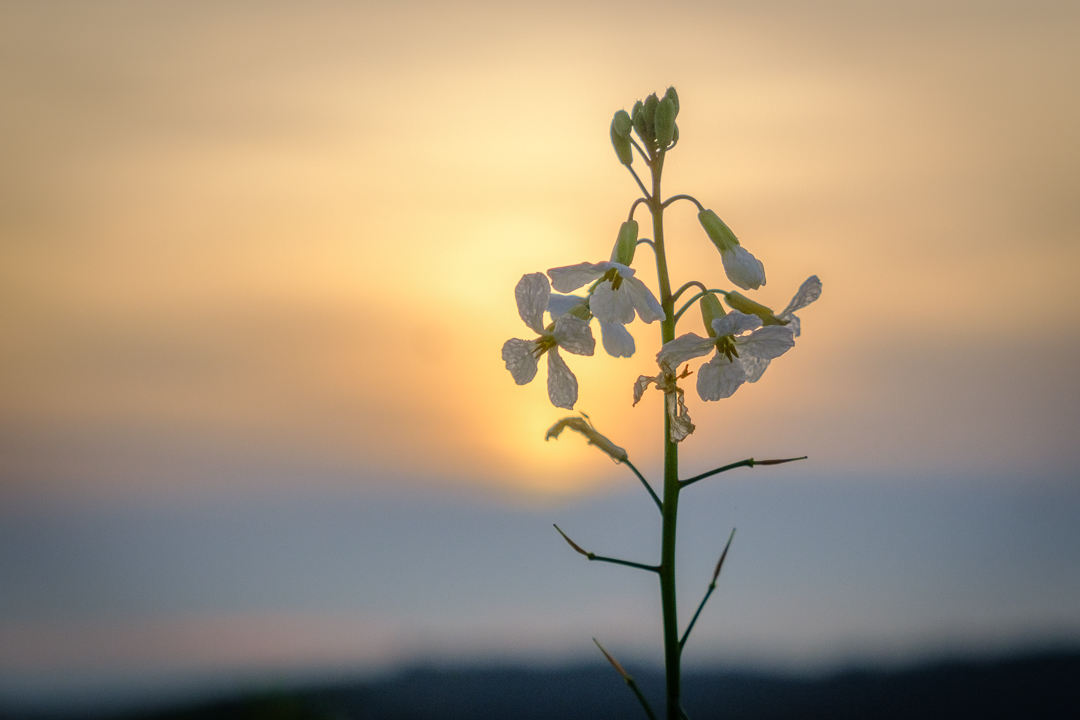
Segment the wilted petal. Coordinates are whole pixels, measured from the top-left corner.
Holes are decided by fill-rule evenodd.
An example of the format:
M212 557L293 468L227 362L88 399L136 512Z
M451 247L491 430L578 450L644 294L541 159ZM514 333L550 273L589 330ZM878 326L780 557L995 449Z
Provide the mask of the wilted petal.
M777 317L786 320L785 316L803 308L815 301L820 297L822 290L822 284L818 277L815 275L809 278L802 284L789 304Z
M590 300L590 308L594 316L604 322L616 322L627 324L633 321L635 312L631 296L626 290L626 283L634 279L624 280L619 290L613 290L613 284L607 281L600 283L595 289Z
M628 455L624 449L614 444L610 439L596 431L585 417L568 417L560 420L549 429L545 436L545 441L553 438L557 439L565 428L573 430L586 437L590 445L597 447L617 462L627 461Z
M542 272L523 275L515 289L515 296L520 316L527 326L539 334L544 334L543 315L547 309L550 292L550 285L546 276Z
M680 365L691 359L705 355L715 348L716 341L711 338L703 338L693 333L687 333L665 344L657 355L657 363L674 373Z
M753 356L768 359L772 359L778 357L795 345L793 331L787 326L774 326L762 327L747 336L736 340L736 347L740 356Z
M554 406L572 410L577 399L578 393L578 384L576 378L558 353L558 348L552 348L548 353L548 386L549 398Z
M722 317L712 321L712 327L718 338L727 335L735 335L761 327L762 322L760 318L754 315L749 315L737 310L733 310Z
M799 337L801 333L801 321L795 314L790 314L785 318L788 322L786 326L793 331L793 337Z
M633 307L642 321L649 323L659 320L664 321L666 317L661 305L646 285L640 280L636 278L624 278L619 292L628 292Z
M586 304L586 298L574 295L563 295L552 293L549 298L547 309L553 320L577 306Z
M695 429L695 425L692 423L685 403L683 391L679 391L665 394L666 409L670 418L670 432L672 441L676 443L680 442L690 435Z
M749 355L745 355L740 358L746 377L746 382L751 383L757 382L761 377L771 362L771 359L757 357Z
M732 361L725 355L719 353L709 362L704 364L698 369L697 388L699 396L706 401L715 401L730 397L746 381L746 377L742 362L737 359Z
M635 382L633 391L634 397L633 405L636 405L640 400L644 392L650 384L658 384L660 377L658 376L653 377L641 375Z
M631 357L635 351L636 347L634 338L626 329L624 325L617 323L608 323L601 321L600 325L603 345L607 353L613 357Z
M764 268L762 263L740 245L736 245L720 254L728 278L737 286L743 289L756 289L766 283Z
M561 293L571 292L583 286L604 275L613 264L609 262L593 263L584 262L575 265L553 268L548 270L552 286Z
M594 355L595 341L588 322L571 314L563 314L556 319L553 335L559 347L561 347L574 354L589 356Z
M513 377L518 385L523 385L531 382L537 373L538 361L534 353L536 346L536 342L519 339L510 339L502 346L502 357L506 367Z

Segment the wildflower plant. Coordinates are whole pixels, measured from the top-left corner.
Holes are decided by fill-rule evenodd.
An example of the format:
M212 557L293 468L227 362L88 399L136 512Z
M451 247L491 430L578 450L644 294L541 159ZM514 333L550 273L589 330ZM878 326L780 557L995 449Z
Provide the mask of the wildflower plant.
M728 283L746 292L766 285L765 265L745 248L721 217L688 194L663 197L661 183L666 158L679 142L679 97L672 87L661 98L654 94L613 116L609 135L617 157L642 192L630 207L627 220L620 227L609 261L577 263L523 276L514 291L520 316L536 338L507 340L501 351L506 367L519 386L534 380L541 356L547 355L548 396L554 406L572 410L578 398L578 382L559 352L592 356L596 346L590 323L596 319L605 351L613 357L632 358L638 345L627 328L635 319L660 325L660 347L653 366L632 385L633 406L653 387L664 395L664 478L660 495L632 463L627 452L598 431L586 414L561 418L548 431L545 439L558 438L566 428L576 432L618 464L626 465L640 481L663 517L659 563L650 564L597 555L580 547L556 526L568 545L588 559L616 564L656 574L661 595L666 684L665 714L668 720L687 718L681 706L681 655L691 632L712 593L734 535L733 529L716 565L709 586L688 625L681 631L677 617L675 552L680 491L699 481L736 468L779 464L806 458L738 461L686 479L679 479L679 446L697 429L690 417L686 386L692 374L697 396L705 402L729 398L745 383L756 383L773 360L793 349L802 327L796 313L821 295L821 282L813 275L803 283L788 306L778 313L739 292L692 280L672 291L664 230L664 212L680 200L695 205L703 232L719 251ZM596 642L602 653L632 689L650 719L658 717L634 679L610 653ZM677 333L678 323L695 303L700 310L706 334ZM653 292L639 274L641 256L655 261L657 294ZM642 205L651 215L653 239L640 238L635 213ZM647 185L633 166L638 157L652 176ZM694 371L689 361L708 356ZM651 248L651 255L636 252L642 244Z

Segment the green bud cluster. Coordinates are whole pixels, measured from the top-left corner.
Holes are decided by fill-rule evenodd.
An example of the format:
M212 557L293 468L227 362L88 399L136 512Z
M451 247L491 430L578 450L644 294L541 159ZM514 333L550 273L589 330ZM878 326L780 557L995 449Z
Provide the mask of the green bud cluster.
M667 150L677 142L679 137L678 127L675 121L679 111L679 102L677 93L674 87L669 87L662 99L653 93L643 101L637 101L629 114L622 110L618 111L613 118L611 126L611 140L620 162L630 167L632 160L630 130L634 131L650 153L654 154L662 150Z

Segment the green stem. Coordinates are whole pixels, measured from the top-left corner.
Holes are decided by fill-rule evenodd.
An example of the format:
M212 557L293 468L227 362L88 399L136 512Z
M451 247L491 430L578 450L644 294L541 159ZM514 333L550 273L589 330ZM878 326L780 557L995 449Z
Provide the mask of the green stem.
M679 492L681 488L678 477L678 445L672 440L670 419L664 402L664 485L661 558L659 574L663 621L666 688L666 717L670 720L681 718L681 651L678 627L676 595L676 532ZM665 319L661 322L662 344L674 340L675 330L674 303L667 264L664 240L663 215L664 207L661 200L661 178L666 151L660 150L651 164L652 176L652 192L648 198L653 221L654 244L656 255L658 282Z
M795 461L807 459L806 456L792 458L756 461L752 458L727 465L698 475L681 482L680 486L685 487L704 479L723 472L741 467L750 467L782 464Z
M661 513L663 512L663 504L649 483L633 464L627 459L620 461L629 467L639 479L657 506Z

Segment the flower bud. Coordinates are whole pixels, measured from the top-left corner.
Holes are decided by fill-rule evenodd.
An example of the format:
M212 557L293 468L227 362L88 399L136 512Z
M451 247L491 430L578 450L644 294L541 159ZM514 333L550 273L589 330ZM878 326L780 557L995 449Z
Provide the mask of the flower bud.
M646 130L644 118L644 104L639 100L633 105L631 116L634 129L640 138L644 141L646 136Z
M733 309L750 315L754 315L761 319L763 325L785 325L786 323L778 319L771 309L747 298L741 294L735 291L727 293L725 299L728 305Z
M700 224L721 253L727 252L739 245L737 238L726 224L711 210L701 210L698 215Z
M675 118L677 111L675 104L670 98L666 97L657 104L654 121L657 146L661 149L665 149L670 144L674 136Z
M677 143L679 139L679 128L676 122L674 126L673 133L672 142Z
M615 244L611 256L611 262L616 262L629 267L632 263L636 248L639 228L637 221L631 220L622 224Z
M675 88L672 86L667 89L664 98L667 99L671 99L675 107L675 112L677 116L680 107L679 103L679 99Z
M584 412L581 417L572 416L561 419L548 430L545 436L546 441L553 437L557 439L566 427L586 437L589 443L607 454L616 462L622 462L628 459L628 453L622 448L617 446L593 428Z
M632 121L629 114L624 110L619 110L614 114L612 126L615 133L619 136L625 138L629 138L632 127Z
M633 157L630 139L628 135L624 135L619 132L619 116L617 113L612 122L610 131L611 141L620 162L629 167L632 163ZM630 119L624 111L619 111L627 118L627 123Z
M699 305L705 327L710 337L716 337L716 332L712 325L713 321L721 318L725 316L726 312L718 299L714 293L708 292L699 300Z
M646 134L645 140L655 139L655 117L657 108L659 104L659 100L655 93L648 95L644 103L643 116Z

